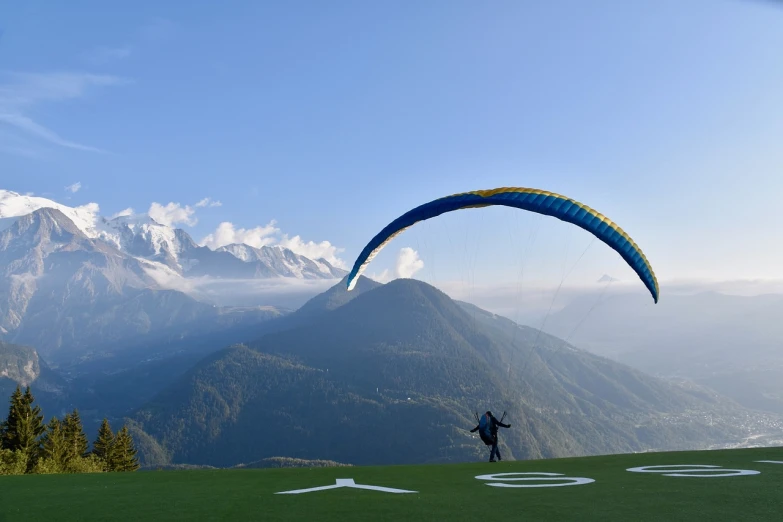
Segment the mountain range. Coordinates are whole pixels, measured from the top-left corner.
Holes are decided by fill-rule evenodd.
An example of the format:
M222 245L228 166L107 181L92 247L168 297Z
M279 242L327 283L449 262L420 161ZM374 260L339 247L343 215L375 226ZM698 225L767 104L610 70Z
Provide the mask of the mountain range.
M12 381L32 382L33 390L52 415L78 406L88 432L95 432L102 416L130 427L146 466L201 465L228 467L266 459L285 458L364 464L465 461L485 458L485 448L469 430L475 423L474 412L505 411L512 428L501 433L501 449L507 459L534 458L661 449L685 449L737 445L760 433L780 437L781 419L751 411L701 385L659 379L575 347L555 337L459 301L424 283L403 278L383 285L362 277L353 292L347 292L342 281L297 310L254 325L234 326L207 336L181 339L174 352L158 358L90 361L77 364L80 374L63 379L59 371L46 367L33 349L6 344L0 346L0 357L16 374L0 380L10 390Z
M158 223L148 215L126 214L111 218L102 217L89 207L69 207L45 198L24 195L0 189L0 230L9 228L21 217L28 216L41 209L54 209L63 215L62 223L70 223L88 238L110 245L123 254L160 264L177 273L192 277L200 276L242 278L290 277L305 279L331 279L343 277L347 272L332 265L324 259L312 260L279 246L264 246L257 248L244 244L229 244L213 250L205 246L200 246L183 230ZM146 264L147 269L154 265Z
M153 448L147 465L184 463L224 467L275 457L330 460L353 464L377 464L466 461L484 457L485 448L469 430L475 425L474 412L505 412L513 428L500 433L506 458L535 458L660 449L684 449L736 443L750 434L749 429L769 421L704 387L654 378L621 364L583 351L554 337L464 303L455 302L434 287L415 280L401 279L382 285L368 281L349 294L341 284L309 302L309 306L263 325L267 331L255 341L230 346L205 357L128 417Z
M258 322L286 312L274 307L235 307L217 306L195 292L187 292L190 281L267 279L322 280L338 279L347 273L324 259L312 260L279 246L254 247L234 243L215 250L196 244L186 232L157 223L148 216L123 216L107 219L84 207L72 208L41 198L0 191L0 338L10 342L32 345L54 363L105 351L106 344L150 344L149 335L177 335L194 330L201 333L239 322Z

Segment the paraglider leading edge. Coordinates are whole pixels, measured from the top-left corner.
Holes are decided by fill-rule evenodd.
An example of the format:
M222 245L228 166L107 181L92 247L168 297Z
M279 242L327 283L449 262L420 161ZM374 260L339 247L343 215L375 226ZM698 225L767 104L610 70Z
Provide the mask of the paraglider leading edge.
M434 200L412 209L390 223L367 244L358 257L346 281L348 291L353 289L359 277L378 252L395 237L416 223L451 211L496 205L512 207L554 217L577 226L591 233L618 253L636 273L649 291L657 304L659 296L659 285L651 266L643 252L627 233L607 217L587 206L572 199L555 193L537 189L520 187L505 187L487 190L480 190L455 194Z

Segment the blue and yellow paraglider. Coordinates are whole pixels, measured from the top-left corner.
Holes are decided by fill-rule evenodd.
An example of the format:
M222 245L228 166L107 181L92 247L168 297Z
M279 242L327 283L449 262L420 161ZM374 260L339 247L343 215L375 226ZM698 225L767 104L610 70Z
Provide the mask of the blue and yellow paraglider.
M346 282L348 291L353 289L358 278L377 254L395 237L416 223L451 211L497 205L512 207L554 217L577 226L589 232L616 251L637 274L657 304L659 295L658 281L649 262L639 247L620 227L605 216L585 205L562 195L538 189L518 187L505 187L487 190L479 190L451 195L428 202L407 212L390 223L367 244L356 260Z

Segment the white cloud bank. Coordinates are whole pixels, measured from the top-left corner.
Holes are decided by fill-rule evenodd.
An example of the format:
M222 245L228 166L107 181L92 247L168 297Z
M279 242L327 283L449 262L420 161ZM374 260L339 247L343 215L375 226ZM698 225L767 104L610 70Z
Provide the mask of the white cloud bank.
M265 225L248 229L236 227L232 222L221 222L215 231L202 239L198 244L214 249L235 243L248 245L257 248L276 245L289 249L295 253L311 259L323 258L335 267L345 268L347 263L338 256L344 249L337 247L328 241L317 242L304 240L298 235L291 237L283 232L276 226L277 222L273 220Z
M171 202L164 206L154 201L149 208L148 215L157 222L163 225L170 226L175 226L181 224L185 224L191 226L197 225L197 220L194 216L196 210L188 205L183 206L179 203Z
M325 291L335 284L333 279L303 280L291 277L268 279L217 279L209 277L184 277L162 264L154 262L145 262L145 272L161 286L183 292L199 300L222 306L251 306L268 305L273 302L275 306L296 309L316 295Z
M312 259L324 259L334 266L340 268L346 268L346 262L336 255L345 249L334 246L328 241L322 241L318 243L311 241L304 242L299 235L289 238L287 234L283 234L282 238L278 244L283 247L287 248L296 253Z
M420 258L417 251L409 247L403 247L398 254L395 270L398 278L410 278L424 267L424 262Z
M273 220L266 225L249 229L237 228L232 222L221 222L215 231L203 238L199 244L214 249L234 243L245 244L257 248L270 245L275 242L274 234L279 233L279 229L275 226L277 221Z
M386 283L397 278L411 278L424 267L424 262L421 260L417 251L409 247L402 247L398 253L393 274L387 269L383 270L380 274L367 274L367 277L374 280L382 283Z

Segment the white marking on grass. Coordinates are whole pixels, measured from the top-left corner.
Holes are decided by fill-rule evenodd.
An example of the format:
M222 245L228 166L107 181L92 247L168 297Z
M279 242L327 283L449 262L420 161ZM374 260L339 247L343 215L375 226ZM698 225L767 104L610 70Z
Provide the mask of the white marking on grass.
M336 483L332 485L316 487L304 489L279 492L274 494L298 494L346 487L349 488L373 490L388 493L393 493L397 494L404 493L418 493L413 491L370 485L356 484L352 478L348 478L346 479L336 479Z
M630 472L651 473L658 473L664 476L675 477L689 477L706 478L752 475L761 474L757 470L734 469L728 469L713 465L656 465L654 466L644 466L626 469ZM681 468L679 469L664 469L666 468Z
M481 475L474 477L479 480L493 480L497 481L501 480L506 482L497 482L487 483L486 485L494 487L519 488L554 487L582 485L591 483L596 481L594 479L579 477L566 477L559 473L537 472L512 472L510 473L500 473ZM551 481L560 483L515 485L506 483L512 481L516 482L525 481L532 482Z

